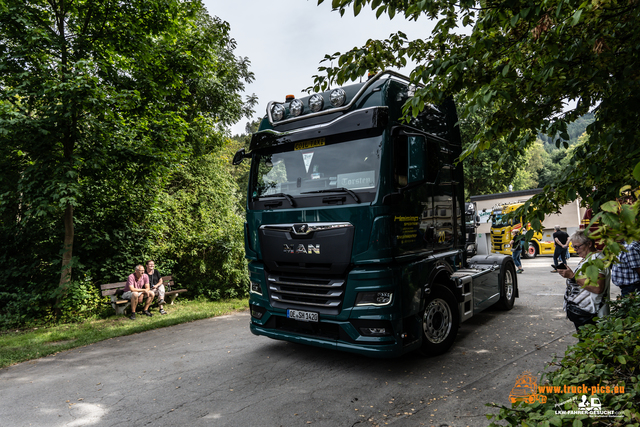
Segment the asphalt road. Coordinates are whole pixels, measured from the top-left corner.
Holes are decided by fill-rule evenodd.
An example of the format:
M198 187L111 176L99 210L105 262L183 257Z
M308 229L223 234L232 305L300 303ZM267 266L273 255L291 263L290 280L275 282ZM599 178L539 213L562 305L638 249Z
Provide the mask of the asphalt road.
M525 272L519 275L520 296L511 312L487 311L462 324L455 344L448 354L430 359L411 355L395 360L380 360L282 342L254 336L248 331L249 315L245 312L109 340L0 370L0 423L3 427L24 426L270 426L421 426L487 426L485 414L497 411L484 405L489 402L508 405L508 396L517 376L526 370L538 375L556 355L562 356L568 345L575 343L574 329L562 310L563 279L550 272L551 257L523 261ZM568 263L573 267L579 260L573 256Z

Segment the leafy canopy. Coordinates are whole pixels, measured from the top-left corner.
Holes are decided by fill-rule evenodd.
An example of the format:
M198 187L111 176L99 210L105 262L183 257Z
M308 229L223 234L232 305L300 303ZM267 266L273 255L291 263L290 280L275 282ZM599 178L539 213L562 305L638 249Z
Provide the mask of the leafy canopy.
M234 57L235 42L230 36L228 23L208 15L201 1L159 0L82 0L60 1L34 0L0 0L0 284L1 304L15 304L16 312L45 307L52 298L62 301L71 279L84 283L87 275L103 283L120 279L158 242L160 226L152 222L154 211L160 209L159 196L179 164L223 144L222 127L250 115L256 98L240 99L245 83L254 80L247 59ZM61 276L56 288L55 275Z
M368 40L365 45L346 52L325 56L323 62L336 65L319 67L320 74L315 76L314 90L322 90L332 83L342 84L373 71L404 67L410 61L417 64L410 74L411 81L419 87L415 95L405 106L405 115L417 115L427 103L441 103L447 96L462 93L460 117L463 121L482 111L482 128L465 154L490 147L501 140L513 147L523 148L532 144L537 134L560 135L555 145L568 145L567 125L587 112L595 113L595 120L587 129L589 140L575 151L576 161L547 192L537 197L535 201L539 210L550 212L579 196L595 209L608 200L613 200L624 185L638 186L631 172L640 159L639 129L640 103L640 31L640 10L634 0L545 0L541 1L509 0L332 0L332 7L343 15L350 7L357 16L364 7L372 7L378 17L385 13L391 18L400 15L409 20L428 19L437 21L434 31L422 39L411 40L400 31L383 40Z

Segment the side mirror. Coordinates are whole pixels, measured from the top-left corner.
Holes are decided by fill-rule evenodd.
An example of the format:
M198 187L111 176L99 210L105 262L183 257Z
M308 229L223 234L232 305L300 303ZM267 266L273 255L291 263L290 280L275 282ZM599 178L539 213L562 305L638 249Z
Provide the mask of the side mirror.
M240 148L235 154L233 158L232 163L234 165L238 165L242 163L245 157L247 157L245 150L245 148Z

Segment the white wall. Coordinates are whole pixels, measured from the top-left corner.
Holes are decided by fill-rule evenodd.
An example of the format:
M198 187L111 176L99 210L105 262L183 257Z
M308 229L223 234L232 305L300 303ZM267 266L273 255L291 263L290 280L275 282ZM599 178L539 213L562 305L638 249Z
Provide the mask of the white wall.
M476 203L478 213L481 219L481 223L477 230L478 236L478 254L486 254L490 253L490 222L488 222L489 216L494 206L501 204L517 202L524 202L542 191L540 188L535 190L480 196L472 196L471 201ZM579 229L580 223L586 209L580 207L580 201L579 199L562 207L559 213L547 215L543 222L544 229L553 229L555 225L558 225L570 235L578 229Z

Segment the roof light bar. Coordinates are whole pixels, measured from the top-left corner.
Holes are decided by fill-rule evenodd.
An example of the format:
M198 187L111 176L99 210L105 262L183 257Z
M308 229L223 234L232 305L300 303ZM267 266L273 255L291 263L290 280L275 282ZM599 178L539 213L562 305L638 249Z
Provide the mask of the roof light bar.
M314 100L319 103L321 98L322 102L322 107L319 108L315 107L317 111L308 106L311 112L303 117L308 118L326 114L333 113L350 109L353 105L363 94L369 87L382 77L386 76L406 82L410 82L409 78L401 74L394 71L387 70L379 72L369 79L358 91L354 97L350 100L348 104L333 108L332 109L322 110L324 103L324 98L319 94L314 94L309 100L311 103L311 98L318 97ZM279 104L284 110L284 106L273 101L270 101L267 106L267 114L269 122L273 124L277 121L279 125L301 118L297 116L290 117L284 120L282 119L274 120L275 118L273 114L274 105ZM418 87L424 87L421 83Z

